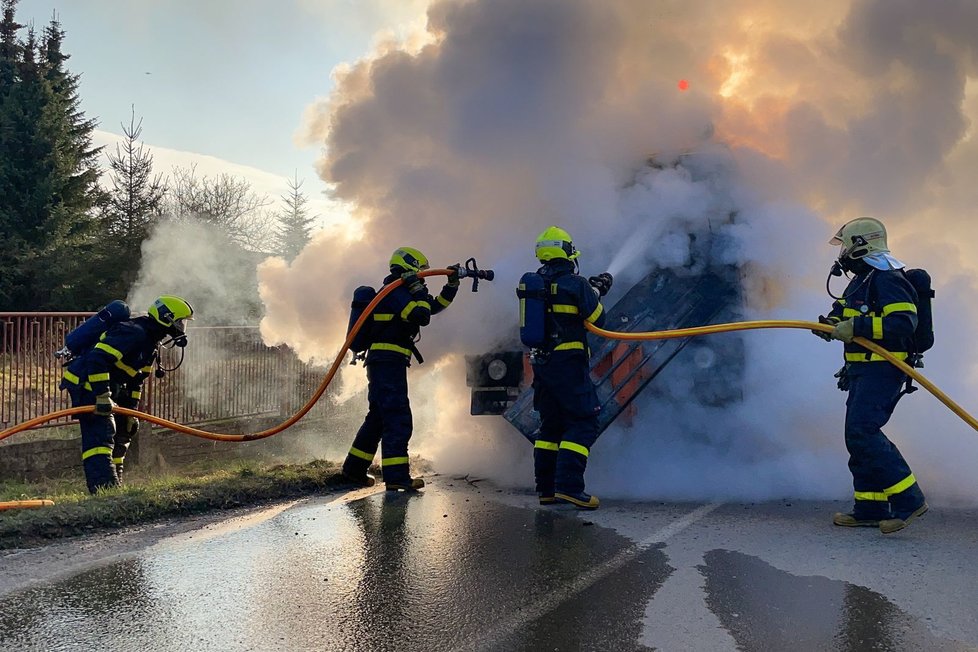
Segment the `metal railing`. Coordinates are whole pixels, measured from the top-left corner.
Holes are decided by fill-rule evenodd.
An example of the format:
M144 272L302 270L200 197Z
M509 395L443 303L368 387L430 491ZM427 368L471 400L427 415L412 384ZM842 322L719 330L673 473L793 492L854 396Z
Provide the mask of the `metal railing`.
M297 359L287 347L270 347L263 345L257 327L204 327L188 329L189 344L186 348L163 349L161 359L163 368L172 369L184 358L178 369L159 378L152 376L143 385L142 410L183 424L197 424L265 415L289 414L306 400L318 384L319 375ZM67 393L59 389L63 369L60 361L52 354L63 346L65 335L94 313L83 312L27 313L0 312L0 428L6 428L38 416L71 406ZM62 426L71 423L71 419L58 419L40 427ZM325 408L323 400L310 416L320 416Z

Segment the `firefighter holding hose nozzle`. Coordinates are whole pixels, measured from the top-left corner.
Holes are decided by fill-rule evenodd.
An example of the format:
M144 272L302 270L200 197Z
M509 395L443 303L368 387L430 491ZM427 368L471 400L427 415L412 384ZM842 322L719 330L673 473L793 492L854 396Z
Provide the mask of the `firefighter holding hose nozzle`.
M884 359L853 342L855 336L875 342L912 366L919 363L919 355L932 344L929 276L922 270L906 270L905 265L890 254L884 225L874 218L860 217L845 224L829 242L841 249L829 277L852 274L852 278L841 297L836 297L828 316L821 316L818 321L835 326L831 334L812 331L824 339L844 341L845 367L837 374L840 389L848 392L845 426L845 439L854 486L854 507L851 513L836 513L833 518L834 525L849 527L878 527L884 535L901 530L929 509L923 493L912 471L898 449L880 430L889 420L900 398L913 389L904 373Z
M353 483L363 486L372 486L376 480L367 472L378 450L382 446L382 468L386 491L416 491L424 486L423 478L412 478L409 471L408 443L412 435L413 423L408 393L407 370L413 355L421 364L423 360L415 344L421 328L428 325L432 316L447 308L455 298L460 284L460 273L465 271L458 265L450 266L451 274L437 296L432 297L419 273L430 268L428 260L419 250L409 247L399 247L391 256L389 265L390 273L384 280L384 286L400 280L401 284L383 298L353 340L350 348L365 359L368 382L368 412L355 438L342 467L342 474ZM377 293L370 286L361 286L355 290L350 321L351 328Z
M536 486L540 504L570 503L582 509L597 509L599 499L585 492L584 474L591 449L599 434L598 417L600 407L590 375L585 321L602 327L606 315L600 300L610 289L614 279L607 273L586 279L577 273L578 250L574 247L570 235L562 228L551 226L537 237L535 252L542 265L538 271L524 273L517 292L520 302L520 334L523 344L529 348L533 374L534 406L539 412L542 422L534 443L534 463Z

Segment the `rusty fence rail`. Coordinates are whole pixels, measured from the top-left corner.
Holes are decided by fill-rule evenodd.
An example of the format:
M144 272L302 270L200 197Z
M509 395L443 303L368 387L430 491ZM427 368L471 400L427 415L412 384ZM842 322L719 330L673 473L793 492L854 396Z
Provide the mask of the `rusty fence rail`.
M250 417L290 414L308 398L318 385L321 375L301 362L285 347L269 347L263 344L256 327L231 326L189 328L188 333L190 344L184 349L163 349L162 367L172 369L185 357L177 370L166 374L162 379L150 377L144 385L141 410L184 424L197 424ZM62 374L61 362L52 354L63 346L65 335L94 313L82 312L20 313L0 312L0 428L6 428L43 414L70 407L67 393L58 389ZM322 416L326 401L321 401L310 416ZM71 421L62 418L41 427L62 426Z

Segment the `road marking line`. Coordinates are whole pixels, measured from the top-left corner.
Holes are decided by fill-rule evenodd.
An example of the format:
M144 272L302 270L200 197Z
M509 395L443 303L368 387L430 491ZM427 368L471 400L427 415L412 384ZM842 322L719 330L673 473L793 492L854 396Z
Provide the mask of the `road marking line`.
M637 543L635 547L622 551L604 563L595 567L581 575L562 589L548 595L531 606L521 605L513 615L499 621L497 625L478 641L473 643L468 649L497 649L500 642L507 637L513 635L527 623L537 620L577 594L581 593L623 566L655 544L663 543L703 518L722 505L722 501L703 505L650 535Z

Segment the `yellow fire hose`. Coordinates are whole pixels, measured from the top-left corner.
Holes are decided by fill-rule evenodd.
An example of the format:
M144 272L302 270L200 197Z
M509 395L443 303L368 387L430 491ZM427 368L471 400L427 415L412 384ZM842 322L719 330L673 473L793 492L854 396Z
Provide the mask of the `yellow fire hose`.
M633 332L627 333L608 331L585 322L586 328L597 335L607 338L621 340L659 340L745 330L783 328L814 330L831 333L834 328L830 325L812 322L785 320L768 320L718 324L699 327L651 332ZM868 350L881 356L920 384L975 430L978 431L978 421L924 376L888 351L869 340L856 336L853 341Z
M325 392L337 372L354 337L381 300L403 282L399 279L381 289L365 309L351 330L333 363L314 394L293 416L277 426L251 434L232 434L208 432L136 410L115 406L113 412L144 419L174 431L211 440L235 442L258 440L280 433L293 425L309 412ZM587 329L602 337L621 340L654 340L678 338L754 329L793 328L831 333L833 326L814 322L769 320L732 323L663 331L623 333L604 330L586 322ZM925 377L881 347L863 338L854 338L855 342L882 357L918 382L973 428L978 431L978 422ZM0 440L49 421L71 415L94 411L94 406L80 406L42 415L0 432ZM0 502L0 510L26 506L34 507L51 504L53 501L14 501L10 503ZM451 274L449 269L431 269L419 273L418 277L424 277ZM28 506L18 503L33 503Z

